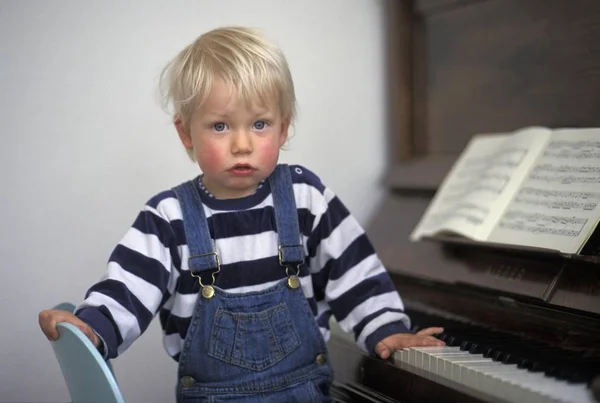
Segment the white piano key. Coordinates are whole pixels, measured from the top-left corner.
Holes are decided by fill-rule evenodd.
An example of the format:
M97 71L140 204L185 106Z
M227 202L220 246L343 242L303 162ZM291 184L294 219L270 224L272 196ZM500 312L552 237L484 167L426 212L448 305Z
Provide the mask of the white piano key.
M515 401L528 401L539 400L534 397L540 394L529 388L525 387L524 382L528 377L527 371L519 369L514 371L500 372L496 372L489 374L490 377L501 381L499 393L502 393L502 387L504 387L511 392L511 398Z
M403 349L398 352L400 361L404 363L408 363L409 361L409 349Z
M403 369L408 369L406 368L410 365L408 364L409 358L409 351L408 349L404 349L397 352L393 354L395 365Z
M469 355L458 354L456 355L450 355L438 357L438 362L443 363L443 370L442 375L449 379L453 379L456 377L455 373L460 371L457 362L469 361L470 358ZM439 363L438 366L439 369Z
M478 363L479 364L486 364L490 361L484 358L475 357L471 357L471 359L464 358L450 359L448 360L454 364L452 371L452 380L462 383L463 377L466 373L469 368L466 364Z
M483 356L482 354L456 354L458 355L447 356L448 360L456 363L469 362L492 362L492 360Z
M449 347L446 346L442 347L413 347L409 349L414 350L415 350L424 352L430 354L438 354L451 353L462 352L459 347Z
M469 366L463 366L463 369L461 377L461 382L468 387L477 390L479 386L477 367Z
M558 402L561 401L556 399L557 395L556 393L548 394L543 394L539 393L539 391L528 388L524 382L527 374L501 373L496 373L490 376L497 379L506 384L520 386L524 392L525 396L537 396L539 401L548 402ZM534 398L528 398L528 402ZM523 397L524 400L527 397Z
M476 391L500 401L508 402L549 403L571 402L576 403L595 403L585 385L572 385L554 378L548 377L541 373L535 373L519 368L513 364L509 365L486 358L479 354L471 354L461 350L457 347L416 347L398 351L393 355L396 364L429 379L436 380L442 383L449 382L464 391Z
M495 374L514 371L517 366L511 367L500 364L500 365L492 367L487 367L479 368L479 378L478 376L479 385L483 390L496 396L502 396L500 395L510 396L512 401L521 401L515 398L514 385L509 384L508 382L504 382L498 378L493 376Z
M414 353L416 365L420 366L419 367L424 369L423 357L423 353L420 351L416 350L412 350L413 355Z
M416 359L417 353L415 350L411 349L409 349L409 361L408 363L414 366L418 366L417 365Z

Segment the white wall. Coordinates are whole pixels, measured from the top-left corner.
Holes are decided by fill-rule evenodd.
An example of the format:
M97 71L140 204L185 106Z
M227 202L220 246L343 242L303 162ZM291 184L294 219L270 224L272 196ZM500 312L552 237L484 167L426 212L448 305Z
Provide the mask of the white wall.
M175 132L155 99L158 73L168 59L200 33L220 25L241 24L261 27L280 43L288 57L297 87L299 114L295 137L282 160L301 163L315 170L338 193L363 224L367 222L383 192L379 183L385 159L382 0L262 0L130 1L0 0L0 253L1 262L0 402L67 402L68 395L50 346L38 328L37 312L62 300L79 301L89 285L103 274L106 258L145 201L153 194L198 173L181 148ZM177 368L162 349L158 321L114 364L127 402L172 402Z

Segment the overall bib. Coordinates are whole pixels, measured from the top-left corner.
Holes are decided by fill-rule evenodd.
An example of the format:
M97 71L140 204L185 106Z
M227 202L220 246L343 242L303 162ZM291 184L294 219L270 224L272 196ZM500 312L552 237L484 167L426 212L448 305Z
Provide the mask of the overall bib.
M333 377L327 354L326 345L303 292L297 275L305 257L299 230L298 218L289 166L281 164L269 178L273 198L279 243L279 260L281 267L282 279L268 289L240 294L227 292L214 285L215 274L220 270L219 257L213 246L207 222L197 189L191 180L173 188L182 207L185 232L190 254L188 262L191 273L200 283L200 291L179 359L177 394L177 403L229 402L234 403L259 402L331 402L329 388Z

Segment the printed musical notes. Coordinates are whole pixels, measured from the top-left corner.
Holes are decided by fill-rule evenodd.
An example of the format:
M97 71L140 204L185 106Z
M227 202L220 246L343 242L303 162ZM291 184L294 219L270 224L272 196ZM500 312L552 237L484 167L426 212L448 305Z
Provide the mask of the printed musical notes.
M412 241L424 237L449 232L476 240L552 249L567 253L578 253L600 221L600 128L552 130L540 127L529 127L512 133L475 136L458 159L411 236Z
M505 242L510 238L526 245L539 246L576 253L585 242L600 217L600 149L599 132L572 130L561 130L552 134L542 151L530 168L529 172L498 224L498 228L490 237Z
M540 163L535 166L532 170L532 175L541 175L549 173L569 173L573 174L594 173L600 174L600 166L588 165L576 165L578 166L564 164L560 164Z
M566 139L564 140L553 140L549 142L542 156L546 158L563 159L574 159L578 160L587 159L600 159L600 141L590 140L570 140Z
M512 203L534 206L542 206L551 210L579 210L584 211L589 210L593 210L597 207L600 200L600 193L572 191L565 191L541 189L529 187L525 187L520 190Z
M559 236L575 237L579 236L588 220L584 218L561 216L555 216L538 213L531 213L515 210L511 210L506 213L499 222L499 228L511 229L516 231L527 232L534 234L547 234Z
M600 175L593 177L586 176L564 175L542 175L532 174L529 179L538 180L550 184L554 183L559 184L600 184Z
M456 163L432 202L420 224L411 235L411 239L417 239L424 235L440 232L453 232L478 239L485 239L491 231L499 213L507 202L521 178L522 166L530 164L535 155L530 152L535 149L535 138L524 132L514 138L508 138L504 135L484 135L473 139Z

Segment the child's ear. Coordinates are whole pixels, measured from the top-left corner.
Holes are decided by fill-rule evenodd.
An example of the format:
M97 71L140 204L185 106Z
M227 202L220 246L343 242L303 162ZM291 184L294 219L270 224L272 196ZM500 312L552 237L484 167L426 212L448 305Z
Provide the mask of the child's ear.
M182 143L186 149L193 149L193 146L191 137L190 133L186 130L185 126L181 117L177 116L174 121L175 126L179 136Z
M280 146L280 148L284 146L287 140L288 136L290 121L289 119L284 119L281 124Z

